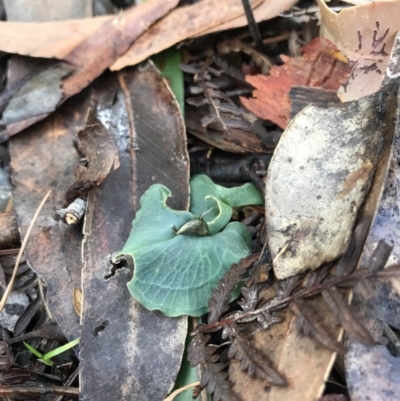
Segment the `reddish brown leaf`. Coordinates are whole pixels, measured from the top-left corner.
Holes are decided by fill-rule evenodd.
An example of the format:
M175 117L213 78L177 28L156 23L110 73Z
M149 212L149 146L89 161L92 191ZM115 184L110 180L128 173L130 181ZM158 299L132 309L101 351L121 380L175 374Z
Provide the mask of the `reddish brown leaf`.
M302 48L303 56L291 58L284 55L280 55L284 65L272 68L269 75L246 76L246 81L256 88L253 94L253 98L248 98L241 97L241 102L244 107L260 118L270 120L282 128L286 128L290 118L290 100L287 94L293 86L303 86L328 90L337 90L342 82L347 78L351 70L350 66L334 58L334 50L325 48L320 43L318 38Z

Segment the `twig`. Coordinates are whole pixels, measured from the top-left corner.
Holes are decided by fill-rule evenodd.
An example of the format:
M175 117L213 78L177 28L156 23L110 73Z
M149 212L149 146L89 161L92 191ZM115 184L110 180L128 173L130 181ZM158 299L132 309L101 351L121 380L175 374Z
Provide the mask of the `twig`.
M258 26L255 20L253 12L249 2L249 0L242 0L243 7L244 9L248 24L250 33L258 50L263 51L263 47L262 37Z
M18 248L14 249L10 249L0 250L0 255L8 255L17 253L21 250Z
M0 303L0 313L3 309L12 290L13 285L17 274L18 267L24 251L26 247L28 240L34 224L37 218L45 203L50 195L52 190L50 190L45 196L42 200L33 217L29 226L22 244L18 254L12 276L6 290Z
M75 380L78 376L79 372L79 367L75 369L75 370L72 374L68 379L65 384L65 387L70 387L71 385ZM55 401L62 401L62 400L64 396L65 395L61 395L54 400Z
M39 277L38 283L38 287L41 298L44 300L46 299L42 281L41 281ZM49 318L49 319L54 320L53 316L48 306L47 302L43 302L43 305Z
M39 386L35 387L33 386L29 387L19 386L0 386L0 395L5 396L11 396L16 395L20 396L27 395L44 395L48 394L57 395L63 395L73 397L79 397L79 388L70 388L59 386L54 386L45 387Z
M200 385L200 381L197 381L182 387L172 392L168 397L163 400L166 401L173 401L176 396L182 392L186 390Z

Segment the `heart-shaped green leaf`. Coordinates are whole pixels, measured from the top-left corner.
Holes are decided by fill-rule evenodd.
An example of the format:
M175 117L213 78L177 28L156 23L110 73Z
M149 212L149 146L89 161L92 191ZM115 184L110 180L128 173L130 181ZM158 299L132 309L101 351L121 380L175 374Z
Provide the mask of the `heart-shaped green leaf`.
M264 200L262 195L258 189L252 184L248 183L238 187L228 188L215 184L207 175L195 175L190 182L191 191L190 204L190 212L198 216L204 214L203 219L208 223L211 235L219 232L228 222L231 218L232 214L232 208L247 205L258 205L263 204ZM217 202L218 207L215 207Z
M210 235L198 235L190 231L184 230L183 234L178 234L179 230L190 222L199 221L198 217L187 211L174 211L166 205L166 200L172 193L164 186L155 183L142 197L140 203L141 207L133 223L131 234L119 256L128 254L132 256L135 263L134 276L128 287L131 293L142 305L151 310L157 309L169 316L177 316L185 314L193 316L200 316L208 311L207 303L212 290L231 265L249 254L251 238L247 229L243 224L235 222L228 224L223 231ZM212 205L211 212L217 216L227 214L218 207L222 202L217 197L205 207ZM201 209L199 215L207 210ZM221 206L226 209L225 205Z

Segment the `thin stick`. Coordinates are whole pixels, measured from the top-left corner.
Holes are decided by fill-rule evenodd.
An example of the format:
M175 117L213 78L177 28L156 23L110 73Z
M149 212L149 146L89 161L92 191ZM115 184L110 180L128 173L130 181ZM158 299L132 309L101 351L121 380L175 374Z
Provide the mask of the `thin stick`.
M50 190L45 196L42 200L33 217L27 231L20 249L17 258L13 272L12 276L6 290L0 303L0 313L3 309L12 290L17 273L18 267L24 251L26 247L30 234L34 224L36 221L38 216L49 196L52 190Z
M0 255L7 255L17 253L19 252L19 249L17 248L15 249L10 249L0 250Z
M163 400L165 401L173 401L173 400L177 395L186 390L197 386L200 385L200 381L198 381L182 387L178 389L171 393L168 397Z
M77 377L79 373L79 367L77 367L70 377L69 377L64 386L66 387L70 387ZM62 400L64 397L64 395L61 395L54 400L56 401L62 401Z
M280 258L283 253L285 253L288 248L289 244L289 242L287 242L284 246L278 253L275 257L272 264L274 265L279 258Z
M39 386L33 386L29 387L8 385L6 386L0 386L0 396L31 395L45 395L49 394L56 395L63 395L71 397L79 397L79 388L68 388L60 386L49 386L45 387Z
M46 299L44 290L42 281L41 281L39 277L38 282L38 287L41 298L44 300ZM48 304L47 302L43 302L43 305L49 318L49 319L54 320L53 316L48 306Z
M257 23L254 16L253 11L250 5L249 0L242 0L242 2L248 24L249 30L256 47L258 50L263 51L263 47L262 37Z

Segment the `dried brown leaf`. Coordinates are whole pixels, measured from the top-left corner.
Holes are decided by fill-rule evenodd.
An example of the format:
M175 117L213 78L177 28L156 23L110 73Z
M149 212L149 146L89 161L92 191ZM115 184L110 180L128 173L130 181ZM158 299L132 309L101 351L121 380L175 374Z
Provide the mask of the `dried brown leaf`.
M37 296L37 298L31 302L27 308L25 310L19 317L15 325L14 332L14 336L18 336L22 334L38 311L42 305L42 300L40 296Z
M65 342L65 337L62 332L59 326L55 323L51 323L38 329L33 330L19 336L14 337L8 340L7 339L8 344L13 344L18 342L25 341L32 338L42 338L59 341Z
M0 383L3 385L13 385L23 383L27 381L34 380L36 379L36 375L32 372L28 371L24 369L16 368L12 368L2 371L0 371Z
M136 64L159 52L168 48L188 38L201 33L212 27L217 26L224 22L231 20L244 14L243 6L240 0L202 0L191 5L178 8L172 12L152 27L135 42L128 51L111 66L112 71L119 70L127 66ZM262 3L263 0L252 0L250 4L254 7Z
M71 96L80 92L90 83L104 72L120 55L124 54L134 40L147 30L150 25L163 16L176 6L179 0L152 0L141 4L115 17L107 17L100 26L87 36L80 37L79 43L75 43L74 47L65 48L65 43L60 44L63 49L61 58L74 68L73 73L63 80L62 88L63 96L55 98L51 105L53 109ZM33 118L38 122L37 110L24 116L24 120L17 125L9 128L2 134L7 137L26 127L28 119ZM54 30L62 31L66 22L51 23ZM28 52L13 47L11 52L33 55ZM25 24L20 22L18 31L23 37ZM36 30L40 32L45 24L36 24ZM50 41L53 52L51 57L55 57L55 44ZM30 36L25 42L32 42ZM46 112L44 112L41 118L46 117ZM3 48L0 40L0 49Z
M219 149L234 153L248 153L250 148L253 152L262 153L266 151L259 145L260 140L256 137L254 138L256 143L252 143L250 147L245 145L248 140L248 133L243 131L238 133L247 136L246 140L241 143L235 143L227 140L224 133L207 127L203 127L200 121L203 116L202 114L195 110L188 108L185 112L185 122L189 133L207 143ZM258 147L256 146L258 141Z
M79 337L80 333L79 319L74 310L71 295L74 287L80 287L82 263L80 258L82 235L80 226L71 227L54 221L52 217L55 208L61 208L64 203L64 193L75 178L73 172L79 158L72 144L78 133L85 125L90 98L84 94L65 104L50 117L24 132L24 136L14 136L10 142L11 166L11 177L15 185L13 193L18 222L24 236L35 208L45 192L52 188L51 202L46 203L42 214L33 230L26 249L27 256L30 264L46 283L48 288L46 300L52 314L69 340Z
M187 210L189 186L188 158L184 122L179 106L167 83L152 63L148 62L137 68L128 68L117 74L106 74L96 82L97 117L109 131L118 149L120 167L110 173L101 185L94 188L89 192L85 220L86 239L83 250L85 265L82 278L83 304L82 317L80 381L82 399L101 401L113 399L129 399L134 393L136 398L145 401L164 398L172 387L181 363L187 329L187 317L171 318L147 310L133 299L126 284L132 278L132 270L127 267L118 268L110 263L111 254L122 249L131 229L131 224L139 205L140 198L153 183L165 184L174 193L170 207L180 210ZM110 360L119 360L118 364L110 364ZM118 376L118 381L109 379ZM157 369L153 368L156 359Z
M90 82L103 73L120 56L126 52L131 44L141 35L147 30L150 25L165 15L178 4L179 0L151 0L140 4L128 10L122 14L110 20L105 21L103 25L92 35L83 41L68 54L65 58L66 61L77 67L76 72L70 77L64 80L63 87L66 98L81 91Z
M2 113L0 122L1 126L7 126L25 120L34 116L49 114L55 110L57 106L63 98L64 94L62 88L62 79L70 75L74 68L65 63L53 63L55 64L37 74L32 77L28 78L18 91L13 95Z
M0 21L0 49L5 52L12 54L14 53L27 56L45 58L63 59L76 47L84 40L95 33L106 21L112 20L114 16L106 16L94 18L78 19L64 21L26 22ZM19 33L17 36L15 32Z
M242 298L238 303L241 307L243 311L247 311L254 310L259 300L259 290L258 285L254 284L250 287L242 287L241 290Z

